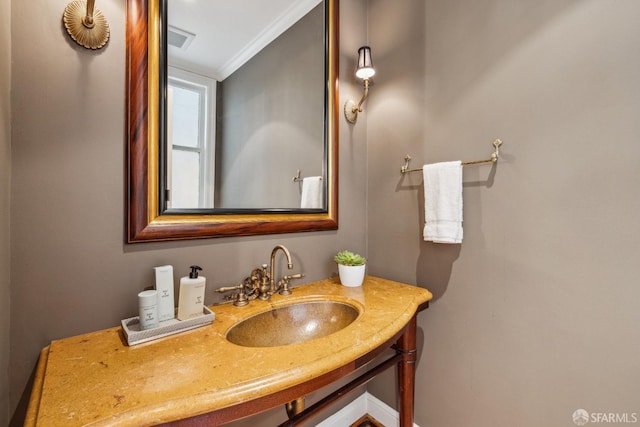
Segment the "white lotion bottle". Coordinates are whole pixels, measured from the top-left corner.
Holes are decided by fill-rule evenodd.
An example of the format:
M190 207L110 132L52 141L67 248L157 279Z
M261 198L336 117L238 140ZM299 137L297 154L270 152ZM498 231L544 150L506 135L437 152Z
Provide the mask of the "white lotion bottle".
M204 300L206 280L205 276L199 276L197 272L203 269L196 265L190 267L191 271L188 277L181 277L180 282L178 312L177 316L179 320L186 320L201 316L203 315Z
M173 267L169 265L154 267L155 272L156 288L158 295L158 318L160 322L170 320L175 318L174 280L173 275Z

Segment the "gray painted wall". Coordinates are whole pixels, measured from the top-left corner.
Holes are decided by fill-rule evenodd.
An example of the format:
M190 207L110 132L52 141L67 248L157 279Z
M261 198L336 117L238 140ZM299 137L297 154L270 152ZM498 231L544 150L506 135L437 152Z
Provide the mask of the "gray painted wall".
M12 413L20 403L13 422L19 426L30 390L29 378L36 364L40 349L53 340L119 324L120 319L136 314L136 292L153 283L152 267L169 263L174 265L177 277L182 276L193 263L201 265L208 282L207 303L212 301L214 288L240 281L251 269L267 261L271 250L277 244L284 244L291 250L296 270L307 274L302 283L329 277L337 271L331 257L337 250L348 248L364 252L366 248L365 215L366 180L365 129L340 128L340 229L336 231L269 236L218 239L175 243L125 244L125 126L124 121L125 93L125 2L96 2L111 24L111 41L102 51L92 52L76 46L66 34L60 19L68 0L38 0L29 3L18 1L12 3L13 89L13 188L11 236L12 297L10 383ZM348 57L341 57L341 75L352 76L354 43L361 43L364 35L364 2L345 1L342 7L343 19L354 24L340 32ZM356 89L344 83L342 96L348 96Z
M363 116L356 126L340 125L340 230L335 232L139 245L124 245L124 3L98 3L111 23L112 39L105 50L93 54L70 43L59 21L66 1L39 0L35 3L12 2L13 98L12 161L1 160L13 167L11 246L11 413L25 392L40 349L50 340L111 326L135 311L135 293L152 281L152 266L171 262L179 270L195 261L205 268L209 286L232 283L266 258L273 244L284 243L295 253L295 263L314 281L335 271L329 257L338 248L368 249L370 273L427 287L437 296L429 310L421 314L416 419L421 426L510 426L570 425L572 411L638 412L640 343L637 276L640 157L638 112L640 108L638 29L639 4L634 0L506 1L369 0L369 37L378 74ZM504 139L503 156L496 168L486 165L465 168L465 241L460 247L422 242L422 180L419 174L401 178L398 172L404 154L412 154L415 164L457 159L474 160L488 156L493 138ZM355 52L365 41L364 2L343 1L341 36L341 99L360 96L353 74ZM392 376L384 375L369 387L374 394L393 404ZM0 71L0 88L7 90L7 71ZM255 425L273 425L270 413ZM9 178L2 176L0 189L8 186ZM0 224L8 223L8 214L1 213ZM10 258L2 249L0 261Z
M318 176L323 174L323 121L325 80L324 63L324 7L320 4L220 84L221 111L218 123L220 136L216 151L218 181L216 185L216 207L233 208L300 208L302 186L292 181L298 169L302 170L302 176Z
M0 6L0 296L0 349L0 425L7 425L10 416L9 395L10 323L10 200L11 176L11 103L10 99L11 93L11 1L1 1Z
M368 252L371 273L424 286L435 293L435 301L419 318L421 348L417 376L416 422L422 426L569 426L578 407L591 412L640 413L640 348L639 271L640 201L640 94L639 3L635 0L605 1L454 0L369 0L369 38L377 71L376 82L366 109L368 118ZM499 164L471 166L464 168L464 240L462 245L439 245L422 241L423 208L421 173L402 178L398 171L405 153L413 156L415 168L436 161L487 159L494 138L505 141ZM391 404L394 400L391 376L385 375L370 385L369 390Z

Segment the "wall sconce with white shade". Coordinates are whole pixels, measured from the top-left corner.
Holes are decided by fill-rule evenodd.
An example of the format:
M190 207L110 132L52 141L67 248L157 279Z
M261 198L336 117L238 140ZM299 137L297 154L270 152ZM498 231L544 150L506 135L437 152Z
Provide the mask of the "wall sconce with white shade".
M107 43L110 33L108 22L100 10L94 8L95 0L87 0L87 2L77 0L68 4L63 15L63 22L69 36L78 44L88 49L100 49Z
M368 95L371 77L375 74L375 70L373 67L371 55L371 48L368 46L363 46L358 49L358 65L355 75L363 81L363 96L357 104L351 99L347 100L344 107L345 118L351 123L356 123L358 115L358 113L362 111L362 105L367 97Z

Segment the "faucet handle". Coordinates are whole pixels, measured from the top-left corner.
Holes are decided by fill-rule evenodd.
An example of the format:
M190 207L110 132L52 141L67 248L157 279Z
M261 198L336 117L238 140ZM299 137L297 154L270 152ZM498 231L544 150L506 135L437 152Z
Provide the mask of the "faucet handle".
M216 292L223 293L235 290L240 290L243 285L241 284L239 285L237 285L229 287L223 287L216 289Z
M301 273L297 273L299 274L287 275L283 276L282 280L278 283L278 288L281 288L279 292L280 295L291 295L292 291L289 288L289 280L295 279L299 279L305 276Z
M246 284L242 283L241 284L229 287L222 287L216 290L216 292L223 293L236 290L239 290L238 294L235 296L235 300L233 304L238 307L247 305L249 301L244 289Z

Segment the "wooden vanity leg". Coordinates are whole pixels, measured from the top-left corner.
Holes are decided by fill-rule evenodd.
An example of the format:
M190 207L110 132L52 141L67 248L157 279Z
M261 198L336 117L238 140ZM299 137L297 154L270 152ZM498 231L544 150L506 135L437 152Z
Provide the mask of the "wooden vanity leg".
M415 365L417 357L416 352L416 334L417 326L416 315L408 323L404 333L397 342L396 350L404 355L398 366L398 381L400 396L399 427L413 427L414 417L415 370Z

